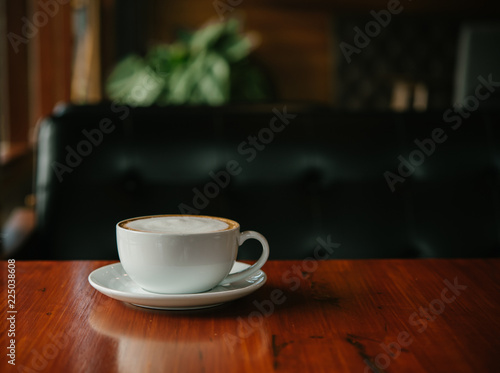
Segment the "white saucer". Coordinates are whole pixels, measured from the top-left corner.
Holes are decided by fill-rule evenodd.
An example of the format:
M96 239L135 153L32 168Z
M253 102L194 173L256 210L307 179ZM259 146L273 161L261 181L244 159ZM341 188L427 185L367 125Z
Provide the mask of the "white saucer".
M189 294L158 294L149 292L143 289L133 281L129 277L120 263L115 263L95 270L89 275L88 280L93 287L100 292L112 298L142 307L148 308L168 310L184 310L211 307L243 297L257 290L266 282L267 276L262 270L257 271L255 274L244 279L233 283L222 286L218 286L211 290L203 293ZM238 272L248 267L250 265L236 261L230 273Z

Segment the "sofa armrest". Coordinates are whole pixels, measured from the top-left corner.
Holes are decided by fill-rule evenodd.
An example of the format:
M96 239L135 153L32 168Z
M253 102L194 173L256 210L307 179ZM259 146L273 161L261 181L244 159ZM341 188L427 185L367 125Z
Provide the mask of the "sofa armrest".
M12 258L17 256L23 252L33 238L35 227L35 213L32 208L22 207L18 207L13 210L2 229L1 235L2 251L1 253L2 259Z

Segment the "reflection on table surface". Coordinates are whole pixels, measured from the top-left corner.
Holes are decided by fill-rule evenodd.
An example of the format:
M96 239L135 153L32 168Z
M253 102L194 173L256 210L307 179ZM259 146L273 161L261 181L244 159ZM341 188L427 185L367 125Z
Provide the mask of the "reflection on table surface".
M86 277L94 270L110 263L106 261L16 262L17 295L16 362L21 369L37 371L99 372L232 371L304 371L374 372L391 371L420 372L492 372L500 369L496 355L500 341L500 270L500 259L449 260L445 259L415 260L337 260L269 261L263 268L269 279L263 287L243 298L212 308L184 311L167 311L142 308L109 298L90 286Z

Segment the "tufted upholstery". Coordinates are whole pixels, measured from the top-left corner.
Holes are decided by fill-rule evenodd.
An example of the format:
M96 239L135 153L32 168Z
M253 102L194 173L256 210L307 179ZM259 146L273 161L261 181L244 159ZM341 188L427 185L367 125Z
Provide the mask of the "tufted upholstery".
M62 108L40 124L38 141L36 181L38 238L39 246L31 257L69 259L116 258L115 225L118 220L140 215L191 212L232 218L240 222L243 229L257 230L265 235L270 242L272 258L305 258L313 254L319 239L336 243L332 258L425 257L459 257L498 256L500 252L500 113L475 112L454 131L443 119L443 113L342 113L323 108L293 105L286 106L286 126L282 121L284 105L207 108L127 108L103 104L94 106L69 106ZM407 160L417 146L414 141L428 139L436 128L442 128L447 140L435 145L435 150L391 191L384 175L387 170L397 175L400 155ZM241 249L240 258L251 258L257 255L258 247L249 243ZM257 137L258 143L252 145L252 136ZM82 153L80 161L73 151ZM413 153L414 161L419 161L418 154Z

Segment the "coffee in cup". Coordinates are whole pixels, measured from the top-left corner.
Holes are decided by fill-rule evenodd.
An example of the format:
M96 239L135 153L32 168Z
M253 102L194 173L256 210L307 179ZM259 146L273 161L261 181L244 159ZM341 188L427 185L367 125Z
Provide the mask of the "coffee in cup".
M131 279L144 289L151 292L173 294L205 292L219 285L223 285L243 279L255 273L264 265L269 255L269 247L266 238L253 230L240 233L239 223L229 219L216 217L192 215L154 215L132 218L121 221L116 225L117 243L120 262ZM246 240L251 238L256 239L262 244L263 251L256 263L240 272L229 274L236 260L239 246Z

